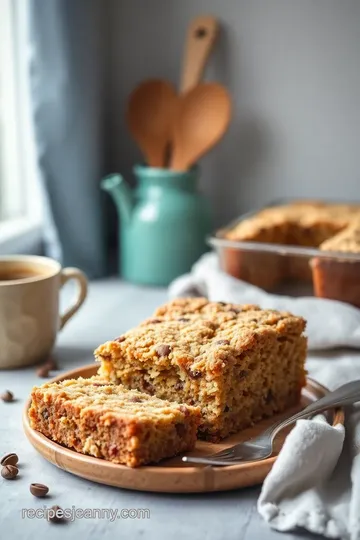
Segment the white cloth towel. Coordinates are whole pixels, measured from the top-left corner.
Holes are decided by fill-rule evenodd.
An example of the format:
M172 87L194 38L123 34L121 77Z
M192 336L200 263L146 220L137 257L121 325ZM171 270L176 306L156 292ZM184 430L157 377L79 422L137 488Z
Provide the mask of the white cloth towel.
M260 305L264 309L272 309L285 310L304 317L307 321L307 333L309 341L309 346L312 350L319 349L326 349L344 346L360 348L360 310L341 302L311 297L301 297L297 298L286 296L278 296L270 294L259 288L234 278L220 270L215 253L207 253L194 266L191 273L178 278L170 285L169 292L170 297L199 295L215 301L225 301Z
M300 528L330 538L339 538L345 540L360 540L360 406L356 405L346 410L345 430L341 425L333 427L326 423L322 415L310 420L300 420L287 438L274 466L264 482L258 502L258 511L271 527L279 531L288 531ZM360 352L352 349L340 349L346 347L360 348L360 310L340 302L308 297L296 298L269 294L258 288L233 278L220 270L216 255L211 253L203 256L194 266L191 273L177 279L170 285L169 294L171 298L182 296L203 296L215 301L257 304L264 308L285 310L304 317L307 321L307 332L310 352L306 363L310 376L332 389L354 379L360 379Z

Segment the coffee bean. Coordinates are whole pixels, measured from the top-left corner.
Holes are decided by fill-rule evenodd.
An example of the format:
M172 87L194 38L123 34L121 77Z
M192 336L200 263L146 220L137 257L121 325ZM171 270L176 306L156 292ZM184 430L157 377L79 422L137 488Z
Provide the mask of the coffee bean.
M46 408L42 410L41 415L45 421L46 420L49 418L49 413L48 408L47 410Z
M56 362L53 357L49 357L43 364L39 366L37 370L37 374L39 377L46 378L50 376L50 371L52 371L58 369L58 367Z
M135 403L139 403L143 401L140 397L136 396L132 396L134 397L130 397L129 400L130 402Z
M5 479L9 479L7 480L13 479L18 475L18 471L19 472L17 467L13 465L5 465L1 470L1 476Z
M230 345L230 341L225 339L220 340L216 341L216 344L219 345Z
M38 377L44 378L48 378L50 374L50 367L47 363L44 364L38 368L36 372Z
M201 378L202 377L202 373L201 372L197 370L193 371L192 370L188 370L188 375L189 373L190 378L195 379Z
M125 336L120 336L113 341L120 343L124 341L126 339Z
M14 400L14 396L12 392L8 390L7 390L0 395L0 399L4 402L10 402Z
M48 367L50 371L54 371L55 369L59 369L59 367L55 359L51 355L44 363L45 366L49 366Z
M41 498L46 496L49 490L49 488L45 485L38 483L33 483L31 484L30 485L30 490L31 494L37 497Z
M57 505L53 505L49 510L50 510L48 514L48 520L53 523L59 523L64 521L64 517L62 508Z
M11 465L15 466L18 462L19 458L18 458L17 454L13 453L9 453L9 454L4 455L0 462L1 467L2 466Z
M49 357L46 362L46 363L49 367L50 370L56 370L58 369L58 365L56 360L52 357Z
M169 355L171 351L171 347L169 345L165 344L160 344L162 345L158 345L155 350L159 357L164 357Z

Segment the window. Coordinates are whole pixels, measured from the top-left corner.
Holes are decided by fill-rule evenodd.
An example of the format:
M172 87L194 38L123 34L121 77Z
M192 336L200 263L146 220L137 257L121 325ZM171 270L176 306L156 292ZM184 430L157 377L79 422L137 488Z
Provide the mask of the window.
M19 0L0 0L0 253L30 251L35 242L40 243L41 197L36 175L34 138L32 130L28 70L29 53L27 43L26 2Z

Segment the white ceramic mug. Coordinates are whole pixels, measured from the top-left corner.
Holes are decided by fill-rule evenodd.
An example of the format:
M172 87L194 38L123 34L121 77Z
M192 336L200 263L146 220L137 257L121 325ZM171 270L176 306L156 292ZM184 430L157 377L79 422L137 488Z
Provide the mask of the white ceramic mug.
M0 256L0 369L14 368L30 365L47 358L52 349L56 339L57 333L77 311L83 303L87 294L87 279L84 273L76 268L62 268L58 262L50 258L37 256L16 255L16 256ZM76 280L79 284L77 297L74 302L63 314L59 314L59 292L62 286L70 280Z

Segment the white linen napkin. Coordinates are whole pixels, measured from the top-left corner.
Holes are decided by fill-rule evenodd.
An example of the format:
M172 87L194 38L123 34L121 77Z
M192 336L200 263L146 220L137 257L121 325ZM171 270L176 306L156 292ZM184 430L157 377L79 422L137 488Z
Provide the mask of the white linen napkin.
M195 264L190 274L179 277L169 287L169 297L188 296L204 296L214 301L221 301L248 304L257 304L266 309L275 309L289 311L297 315L303 316L307 321L307 333L309 341L309 349L326 349L343 346L360 348L360 310L342 302L312 297L301 297L297 298L270 294L259 288L234 278L220 270L216 254L212 253L207 253Z
M258 511L271 527L279 531L288 531L300 528L330 538L338 538L346 540L360 540L360 406L347 407L345 429L341 425L333 427L326 423L322 415L310 420L299 420L287 438L274 466L264 482L258 502ZM269 294L258 288L229 276L220 270L216 255L212 253L203 256L194 266L191 273L176 279L169 287L170 298L182 296L203 296L215 301L257 304L264 308L285 310L304 317L307 321L307 332L310 352L307 361L309 375L331 389L355 379L360 379L360 351L339 349L344 346L360 348L360 310L340 302L310 297L296 298Z

